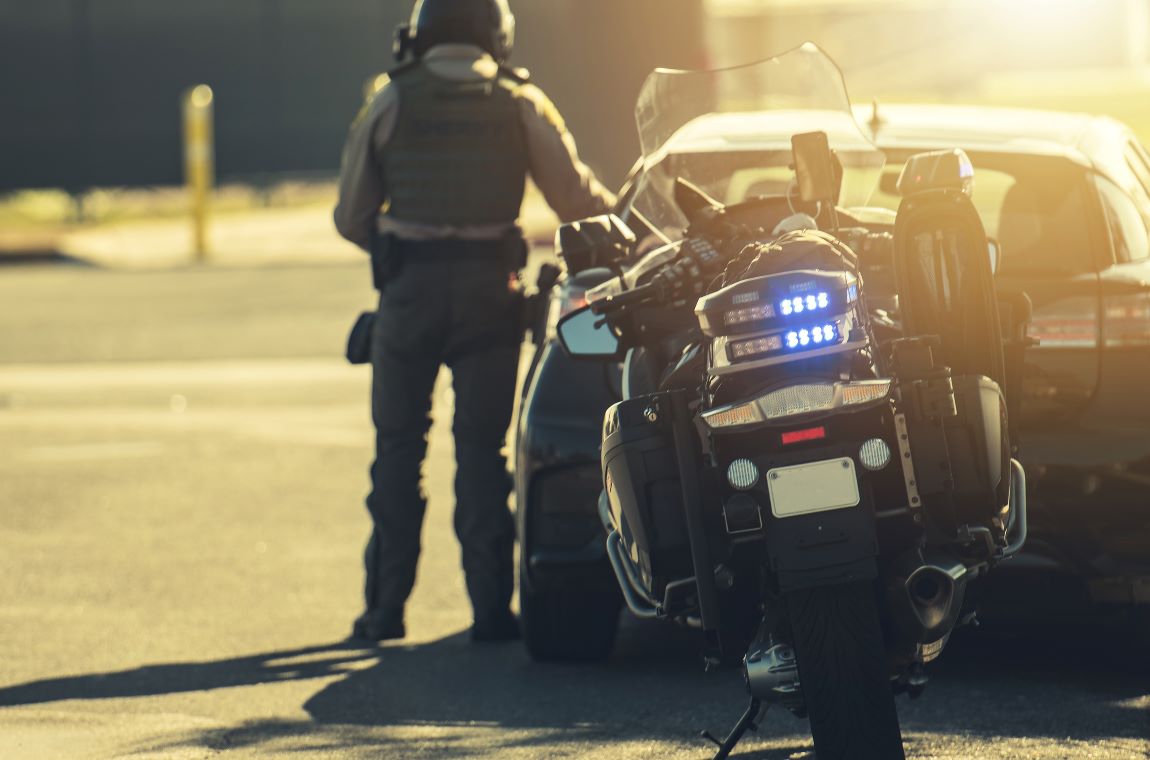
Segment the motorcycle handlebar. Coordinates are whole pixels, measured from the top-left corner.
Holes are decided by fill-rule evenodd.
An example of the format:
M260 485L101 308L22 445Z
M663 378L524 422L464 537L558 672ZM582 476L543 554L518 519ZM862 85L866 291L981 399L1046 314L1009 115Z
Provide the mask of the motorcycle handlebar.
M592 302L590 306L593 313L600 315L615 313L627 308L644 305L658 300L660 289L653 284L646 284L607 298Z

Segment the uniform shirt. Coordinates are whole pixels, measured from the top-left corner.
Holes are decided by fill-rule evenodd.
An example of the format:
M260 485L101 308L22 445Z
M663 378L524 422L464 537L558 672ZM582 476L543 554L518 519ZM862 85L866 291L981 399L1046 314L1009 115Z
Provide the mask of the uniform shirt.
M367 250L374 230L411 240L429 240L449 238L476 240L500 239L513 229L514 225L440 226L417 224L389 217L383 209L388 199L387 180L374 157L381 154L394 132L398 110L401 106L398 87L388 82L381 88L353 124L344 151L338 203L334 215L335 226L343 237ZM527 83L515 89L524 129L530 175L548 203L564 223L607 212L616 201L578 157L574 140L556 108L538 87ZM500 69L492 57L476 46L452 44L433 47L421 59L434 75L454 81L479 81L495 79Z

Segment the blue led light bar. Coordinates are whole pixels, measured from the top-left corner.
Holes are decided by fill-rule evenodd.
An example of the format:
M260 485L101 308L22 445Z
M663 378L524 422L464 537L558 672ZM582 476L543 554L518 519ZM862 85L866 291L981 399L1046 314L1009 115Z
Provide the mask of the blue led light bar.
M737 362L760 358L765 355L795 353L834 346L842 343L845 336L837 322L829 322L822 324L793 329L784 332L742 341L733 341L728 344L727 351L730 361Z
M837 327L833 322L828 324L793 330L787 332L784 339L786 347L791 350L812 347L819 347L838 343L840 336Z
M766 332L811 329L813 323L821 326L830 321L837 321L858 306L859 286L857 277L848 271L830 272L818 270L797 270L738 281L700 299L695 308L700 327L708 337L749 336Z
M830 295L826 292L817 292L819 293L789 298L781 301L778 306L778 312L784 316L788 316L828 309L830 302Z

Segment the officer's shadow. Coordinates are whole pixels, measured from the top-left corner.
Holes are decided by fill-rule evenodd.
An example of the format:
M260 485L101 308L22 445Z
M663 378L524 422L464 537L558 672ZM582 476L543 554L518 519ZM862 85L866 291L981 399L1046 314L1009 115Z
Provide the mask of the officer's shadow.
M375 666L356 672L316 693L304 707L320 723L350 723L369 726L426 724L447 725L472 724L535 732L563 741L669 738L691 741L701 728L717 731L734 722L746 703L740 672L730 669L705 673L693 634L686 631L675 632L627 621L611 662L596 664L547 664L532 662L520 643L493 646L472 644L463 633L420 647L386 647Z
M188 748L253 748L268 751L338 751L353 756L368 746L410 757L427 741L436 747L435 757L471 756L513 747L596 746L655 739L698 743L702 756L708 747L696 736L703 727L719 734L731 725L745 706L745 694L738 671L731 669L704 673L693 634L630 621L623 626L615 657L603 664L548 665L531 662L521 643L472 644L464 632L419 645L390 644L379 648L343 642L216 661L161 664L117 672L61 677L0 688L0 707L65 701L142 697L314 679L330 680L303 704L312 721L264 720L216 728L200 729L161 745L137 746L136 751L162 752ZM772 741L771 750L750 755L761 760L803 756L805 725L777 714L761 734Z
M549 665L530 662L521 644L472 645L463 632L426 644L365 647L344 642L217 661L164 664L111 673L62 677L0 688L0 707L65 701L141 697L313 679L328 680L303 706L311 720L265 720L193 731L162 746L140 746L138 751L248 747L268 751L336 751L350 757L366 750L409 757L433 745L435 757L462 757L510 749L546 751L617 745L624 755L627 743L662 739L690 747L700 728L722 733L743 709L745 696L737 669L703 673L692 633L628 621L611 662L594 665ZM1127 715L1150 691L1141 677L1096 661L1080 668L1068 666L1059 649L978 644L954 646L940 674L936 701L899 702L910 746L939 731L995 736L1046 734L1083 739L1107 737L1115 720L1132 726L1137 716ZM811 757L806 724L776 708L738 754L748 760ZM997 710L954 708L987 693L1011 694L1040 710L1047 690L1053 685L1089 707L1079 715L1063 715L1055 727L1037 719L1015 727L1013 718ZM707 757L707 747L699 742L699 757Z

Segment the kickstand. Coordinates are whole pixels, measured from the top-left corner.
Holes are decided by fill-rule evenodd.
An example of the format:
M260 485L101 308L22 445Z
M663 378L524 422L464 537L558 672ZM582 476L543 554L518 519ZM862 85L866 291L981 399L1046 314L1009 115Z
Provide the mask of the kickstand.
M718 746L718 750L713 760L726 760L732 751L748 730L758 730L756 720L760 717L761 701L753 696L747 709L724 740L721 742L708 731L701 731L700 736Z

